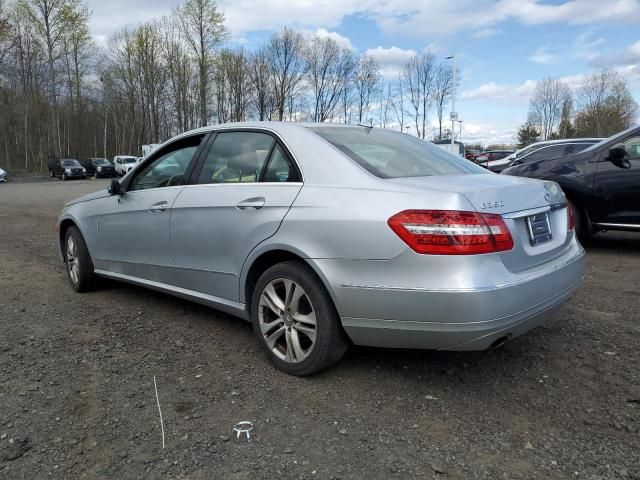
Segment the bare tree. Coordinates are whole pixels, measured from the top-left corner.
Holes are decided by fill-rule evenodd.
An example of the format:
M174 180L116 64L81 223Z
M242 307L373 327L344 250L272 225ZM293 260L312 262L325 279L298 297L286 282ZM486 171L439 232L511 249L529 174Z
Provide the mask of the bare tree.
M272 35L267 46L267 56L272 73L273 90L276 114L279 121L284 120L286 107L292 111L295 98L299 93L299 88L306 72L307 63L305 55L306 45L304 36L290 28L286 27Z
M433 98L436 109L439 127L438 139L442 138L443 130L444 110L450 96L451 98L453 82L452 70L449 65L441 64L437 68L434 78L433 91Z
M200 125L203 126L207 124L208 118L207 102L208 98L208 87L213 61L214 52L228 34L224 23L224 14L218 10L215 0L187 0L177 11L185 32L185 37L195 56L198 68L199 105Z
M244 50L245 49L233 50L226 49L221 51L216 61L216 71L214 83L216 91L218 122L241 121L245 120L250 100L249 90L251 81L249 60Z
M529 117L535 124L539 125L542 139L546 140L553 137L557 129L561 118L562 108L569 97L571 97L571 92L568 86L562 80L551 78L546 78L538 82L530 100L529 111Z
M272 71L270 67L268 53L266 48L262 47L252 56L250 64L250 72L253 89L252 101L259 120L261 121L270 119L274 101L273 90Z
M407 88L410 103L413 108L414 118L416 133L420 138L426 138L426 128L428 112L430 108L434 95L433 87L436 68L435 65L435 57L430 53L426 53L421 55L412 57L407 64L404 71L404 82Z
M393 93L392 108L394 112L397 122L401 131L404 131L405 116L406 110L406 99L404 79L402 74L399 74L395 82L395 87Z
M360 56L355 74L355 88L357 95L357 109L359 121L364 121L372 102L375 91L381 79L378 65L375 59L365 54Z
M625 82L616 72L609 70L603 70L585 76L577 92L577 98L578 112L576 116L576 130L583 135L592 135L600 137L607 136L629 127L634 120L637 109L637 105L627 87Z
M47 64L48 68L49 98L52 109L51 119L52 123L52 131L56 131L57 139L57 152L62 151L62 143L60 127L60 120L58 116L57 85L57 78L55 64L60 55L61 40L69 25L70 14L78 8L78 0L20 0L29 14L36 30L43 40L46 47Z
M334 39L327 37L320 37L316 36L310 40L307 50L307 64L308 80L313 98L313 121L323 122L333 117L334 111L344 91L352 76L356 62L351 51L340 47Z

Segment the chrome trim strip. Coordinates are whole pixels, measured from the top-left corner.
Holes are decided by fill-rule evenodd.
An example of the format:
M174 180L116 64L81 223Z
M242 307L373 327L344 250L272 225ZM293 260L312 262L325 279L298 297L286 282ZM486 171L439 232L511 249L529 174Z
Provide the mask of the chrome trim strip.
M173 295L187 300L191 300L205 305L210 306L225 312L242 318L248 320L245 304L198 292L162 283L104 270L95 269L94 271L97 275L107 277L159 291Z
M593 223L593 225L597 227L608 228L616 228L632 230L640 230L640 225L636 224L628 224L608 223Z
M566 267L573 263L578 261L585 257L584 249L579 255L568 260L536 274L515 282L500 284L489 286L481 286L470 288L452 288L446 289L442 288L436 289L432 289L416 287L406 287L386 286L372 285L350 284L340 284L340 288L351 288L371 290L382 290L401 291L414 292L437 293L454 293L477 292L491 291L523 284L549 274L555 271Z

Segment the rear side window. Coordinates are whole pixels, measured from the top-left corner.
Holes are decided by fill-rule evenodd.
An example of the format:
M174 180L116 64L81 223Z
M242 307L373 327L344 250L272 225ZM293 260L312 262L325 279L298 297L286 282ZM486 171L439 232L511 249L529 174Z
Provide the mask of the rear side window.
M274 148L268 163L263 180L265 182L295 182L300 181L298 173L280 146L276 144Z
M257 182L274 141L273 137L265 133L251 132L224 132L217 135L212 146L207 155L197 182L201 184L220 183L234 183Z
M362 127L307 127L312 131L339 150L349 158L374 175L381 178L395 178L474 173L487 173L487 170L449 152L440 147L407 134L381 129Z
M529 155L521 158L521 162L530 162L545 159L555 158L564 155L566 145L563 144L540 148Z

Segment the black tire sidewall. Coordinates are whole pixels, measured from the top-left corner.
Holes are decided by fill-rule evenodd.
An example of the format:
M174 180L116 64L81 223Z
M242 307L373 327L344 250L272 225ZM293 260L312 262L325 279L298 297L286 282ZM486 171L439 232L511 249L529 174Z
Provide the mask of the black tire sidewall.
M70 283L76 292L84 292L92 289L95 281L94 267L83 237L78 228L73 226L66 231L64 239L64 247L63 252L66 273ZM70 275L67 263L67 244L69 236L73 237L76 248L76 256L79 261L78 283L74 283Z
M322 283L315 273L307 266L300 262L294 261L288 261L276 265L266 270L259 278L254 289L251 301L251 318L255 335L261 348L277 368L291 375L302 376L313 374L326 368L337 362L345 352L348 344L340 322L339 317L330 296ZM284 278L292 280L300 285L306 292L316 314L316 342L313 350L308 358L298 363L289 363L282 360L272 353L264 340L259 323L259 302L263 289L268 283L277 278Z

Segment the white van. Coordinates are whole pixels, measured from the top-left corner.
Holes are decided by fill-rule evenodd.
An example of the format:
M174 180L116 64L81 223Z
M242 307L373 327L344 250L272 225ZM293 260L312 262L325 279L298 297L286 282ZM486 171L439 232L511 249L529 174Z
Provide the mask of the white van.
M129 155L118 155L113 157L113 163L115 167L116 173L119 175L124 175L130 171L138 164L137 157Z

